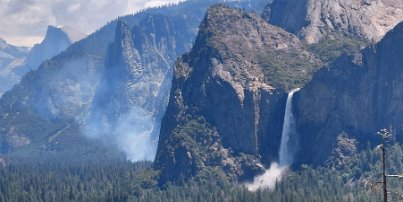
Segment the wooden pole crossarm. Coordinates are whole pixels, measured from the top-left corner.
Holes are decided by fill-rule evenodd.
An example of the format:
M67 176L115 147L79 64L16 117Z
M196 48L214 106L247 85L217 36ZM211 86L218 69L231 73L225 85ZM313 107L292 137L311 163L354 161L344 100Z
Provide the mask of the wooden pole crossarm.
M385 175L388 177L392 177L403 178L403 175Z

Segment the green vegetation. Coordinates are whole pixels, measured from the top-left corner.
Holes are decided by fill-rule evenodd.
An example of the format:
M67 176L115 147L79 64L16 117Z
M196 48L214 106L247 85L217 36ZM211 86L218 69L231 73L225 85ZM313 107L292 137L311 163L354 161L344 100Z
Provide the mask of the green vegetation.
M381 201L380 187L371 186L371 182L379 181L380 163L380 152L368 149L338 164L329 164L323 167L311 167L303 164L299 170L286 176L284 181L278 183L274 191L264 190L250 192L241 186L232 184L226 177L222 170L210 167L202 170L198 175L182 185L178 186L168 184L161 188L157 186L158 176L158 171L151 170L151 162L130 163L132 162L113 160L91 161L84 163L77 161L73 162L57 161L36 163L10 162L6 167L0 167L0 201ZM388 147L388 173L401 173L403 166L403 150L400 145L396 144ZM403 191L403 181L396 179L389 179L389 186L399 191ZM392 201L399 201L396 195L392 195Z
M279 50L279 51L263 53L258 55L257 58L258 63L262 68L263 72L266 77L268 83L272 85L280 88L286 90L290 90L302 86L311 80L312 75L315 71L319 69L321 65L319 61L312 60L304 58L301 58L299 54L294 52L288 52Z
M360 51L361 48L365 47L367 43L359 39L342 36L338 36L334 37L327 37L318 43L306 45L308 51L304 57L301 57L299 53L291 51L284 51L280 50L276 51L269 51L259 54L257 57L258 64L260 64L267 79L267 80L271 85L279 87L285 90L290 90L304 85L311 80L313 73L320 69L320 67L324 66L332 62L343 54L352 55ZM312 53L312 58L307 54ZM313 57L317 58L319 60L315 60Z
M89 162L85 163L81 162L53 162L44 163L36 163L12 162L4 168L0 168L0 201L109 201L124 201L128 199L142 184L141 182L136 181L136 177L140 175L146 169L150 168L151 164L147 162L133 163L122 161L109 161Z
M343 54L353 55L354 53L359 52L361 48L362 48L369 44L361 39L343 36L339 36L335 37L327 37L318 43L307 45L310 52L314 53L317 58L321 60L324 64L328 64L332 62L336 59Z
M108 145L98 141L88 138L83 134L82 130L78 124L71 120L54 120L46 119L27 110L24 109L19 112L9 112L6 118L0 119L0 154L6 154L13 159L20 159L36 161L42 161L51 158L60 158L61 155L65 159L76 159L78 155L83 155L89 158L111 158L109 159L119 158L124 159L124 154L112 145ZM24 141L11 141L13 136L18 137L30 143L23 145Z
M164 162L174 160L175 162L169 163L175 167L169 167L162 171L164 176L160 179L164 182L167 181L172 181L178 184L182 184L182 181L187 181L191 176L195 175L206 168L206 166L219 166L220 153L212 148L214 143L219 141L219 136L215 129L212 129L203 117L191 117L189 116L185 118L183 126L175 128L171 135L164 142L164 151L159 153L160 156L157 156L157 161Z

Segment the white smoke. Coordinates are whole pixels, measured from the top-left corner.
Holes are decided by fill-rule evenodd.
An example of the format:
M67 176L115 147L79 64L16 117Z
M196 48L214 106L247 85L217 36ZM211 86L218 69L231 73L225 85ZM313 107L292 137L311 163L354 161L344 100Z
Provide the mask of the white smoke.
M158 125L150 112L137 108L133 108L131 112L119 118L117 122L116 128L114 129L113 134L116 138L116 143L118 147L126 154L128 160L133 161L150 160L154 160L156 149L157 139L153 137L154 126Z
M265 173L259 176L255 176L253 183L249 183L245 185L249 191L256 191L259 189L267 189L265 188L272 190L275 188L277 182L278 184L282 179L284 173L288 170L288 166L279 166L279 164L275 162L273 163L272 163L269 169L265 171Z
M129 112L121 115L114 124L109 122L106 115L103 115L98 118L87 120L85 127L85 134L90 138L103 140L106 143L111 144L115 144L117 148L126 154L127 159L131 161L154 160L158 138L155 134L155 128L159 127L160 122L153 117L151 113L141 108L133 107Z

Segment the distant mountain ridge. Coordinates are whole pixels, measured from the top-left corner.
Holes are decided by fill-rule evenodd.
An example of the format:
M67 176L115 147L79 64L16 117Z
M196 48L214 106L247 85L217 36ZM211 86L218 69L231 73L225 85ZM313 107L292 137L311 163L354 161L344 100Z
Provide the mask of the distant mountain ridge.
M19 47L8 44L4 39L0 38L0 48L2 57L12 56L13 57L21 57L26 55L26 53L29 49L30 48L24 47Z
M8 48L11 50L17 55L9 60L8 59L8 64L2 63L0 58L0 84L1 84L0 91L0 95L11 89L15 84L17 84L26 73L39 67L42 62L49 59L63 51L69 46L76 40L83 36L79 31L73 31L73 28L64 28L60 27L48 26L47 31L45 37L41 43L36 44L28 52L28 48L19 48L15 47L14 49ZM62 29L69 29L70 34L74 35L74 39L67 33ZM1 46L8 47L12 47L9 45L7 46L3 45ZM19 50L23 50L22 52L18 52Z
M9 89L9 82L7 78L10 77L11 72L14 71L14 67L25 64L25 58L28 54L29 52L29 48L25 47L17 47L9 44L4 40L0 38L0 92L0 96L7 90Z

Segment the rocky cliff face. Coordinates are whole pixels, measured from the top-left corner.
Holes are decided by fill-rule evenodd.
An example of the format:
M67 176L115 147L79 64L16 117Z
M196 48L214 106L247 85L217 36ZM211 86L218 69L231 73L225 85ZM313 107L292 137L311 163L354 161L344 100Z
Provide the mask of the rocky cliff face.
M396 24L403 20L403 5L401 0L349 0L351 1L337 0L274 0L270 7L270 12L266 12L265 17L272 24L282 27L288 31L297 35L302 39L309 43L316 43L328 35L336 34L351 35L365 39L371 42L379 41L387 31L391 30Z
M361 146L366 145L367 141L376 142L377 138L376 132L383 128L391 128L399 141L403 141L402 134L403 112L401 107L403 98L403 71L402 67L403 61L403 23L400 23L377 44L366 48L361 53L354 56L343 56L329 66L317 72L311 83L307 84L296 96L295 103L297 110L298 125L302 148L299 155L296 159L303 163L323 163L335 149L339 135L349 136L349 138L359 140Z
M108 121L104 122L98 122L99 129L105 128L100 124L107 123L120 122L120 115L128 119L128 125L123 124L118 130L124 134L129 133L143 134L137 138L118 140L125 147L124 152L134 152L136 148L150 146L142 143L143 137L155 132L155 137L158 133L160 121L168 101L170 81L172 77L172 69L177 56L182 54L191 48L197 33L197 28L201 21L208 6L221 1L217 0L199 0L185 2L175 6L150 9L140 13L123 17L106 25L86 38L74 44L58 55L45 62L36 70L28 73L16 87L5 94L0 101L0 151L4 153L17 153L24 154L25 148L33 149L29 154L48 154L48 146L58 143L58 148L70 148L74 150L77 144L71 142L81 142L78 147L89 144L85 149L91 150L92 146L89 141L85 141L80 127L90 122L95 109L103 108L97 105L103 100L109 105L112 112L137 109L137 113L106 113ZM251 10L260 10L267 2L263 0L256 1L245 0L228 2L229 4ZM127 22L128 32L117 39L115 35L117 25L120 20ZM132 71L142 68L142 74L128 78L124 76L120 81L115 80L122 74L135 75ZM17 135L24 143L17 147L8 138ZM139 133L135 130L139 128L148 133ZM91 137L97 136L98 133L86 134ZM103 83L108 85L105 89L99 85ZM116 133L110 133L110 139L114 138ZM132 126L136 123L138 127L125 127ZM116 140L107 143L117 143ZM54 153L60 151L55 148Z
M120 115L128 110L131 99L136 99L129 93L131 92L130 87L142 76L143 72L143 68L141 58L139 53L133 46L133 34L124 22L119 21L116 28L115 40L109 47L107 54L107 58L106 67L103 74L103 78L99 86L93 102L93 110L105 115L105 117L108 121L116 120ZM104 110L104 113L100 112Z
M262 171L263 164L267 165L271 160L276 159L281 131L286 95L285 91L297 84L288 85L289 72L294 72L296 78L302 79L308 77L312 69L318 62L309 52L305 50L303 44L294 36L277 27L272 26L256 15L220 6L214 6L208 10L204 20L201 25L196 42L191 52L181 57L177 62L174 72L174 78L168 108L163 120L155 165L162 170L162 181L179 181L190 177L206 167L220 167L236 180L247 178ZM301 65L296 65L293 60L285 60L292 57L300 62L307 61Z
M96 137L106 141L114 142L121 148L125 150L130 160L153 160L155 156L156 144L158 137L158 132L162 115L165 111L169 94L170 84L172 76L172 66L176 55L175 36L169 31L174 29L171 21L165 16L150 16L146 19L147 27L135 27L132 32L124 22L120 21L117 25L115 37L115 41L109 46L105 68L100 85L98 87L91 108L90 117L86 119L85 125L87 134L92 137Z

